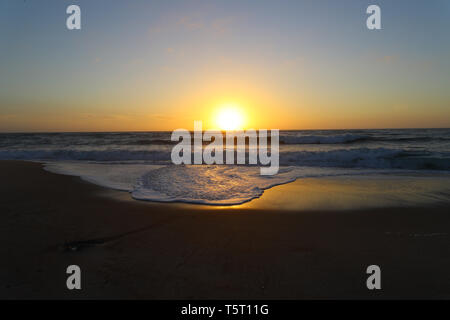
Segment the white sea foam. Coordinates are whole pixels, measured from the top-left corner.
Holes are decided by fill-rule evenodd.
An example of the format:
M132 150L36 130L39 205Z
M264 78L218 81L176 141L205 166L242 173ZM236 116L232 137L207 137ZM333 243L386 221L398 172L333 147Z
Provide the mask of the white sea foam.
M376 173L380 171L365 171L350 169L299 167L281 167L279 173L273 176L260 176L259 168L254 166L220 165L170 165L166 166L134 164L109 164L78 162L51 162L46 164L45 169L55 173L78 176L87 181L109 188L130 192L133 198L140 200L163 202L180 202L216 205L229 205L240 204L251 200L260 197L266 189L294 181L299 178L365 174Z
M258 167L253 167L221 165L191 165L187 166L181 165L179 166L168 166L155 170L150 171L138 179L138 183L132 193L133 198L143 200L169 202L181 202L198 203L220 205L226 205L239 204L261 196L264 190L273 186L290 182L295 180L297 176L292 168L283 168L277 175L271 176L264 176L260 175L260 171Z

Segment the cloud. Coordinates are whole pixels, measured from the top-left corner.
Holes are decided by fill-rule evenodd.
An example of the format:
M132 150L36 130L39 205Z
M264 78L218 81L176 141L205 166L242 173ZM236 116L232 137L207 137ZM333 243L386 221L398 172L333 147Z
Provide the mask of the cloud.
M192 31L200 29L204 27L204 23L197 18L195 18L190 16L186 16L181 18L180 18L176 24L178 26L180 26L187 30Z
M157 120L161 120L165 121L177 119L179 117L164 115L166 114L153 114L149 115L149 118Z
M4 121L5 120L9 120L18 118L18 115L16 114L0 114L0 120Z
M148 30L149 34L157 34L161 32L162 30L160 26L152 26L154 27L150 27Z
M214 19L210 19L203 17L201 17L196 14L194 15L184 15L184 16L167 19L159 24L151 26L148 31L151 36L163 33L184 31L193 32L202 31L214 35L220 35L227 34L231 32L234 19L233 17L227 17Z
M223 34L230 33L232 28L231 27L234 20L234 18L230 17L226 18L223 18L214 20L211 24L211 30L218 34Z
M383 57L379 60L382 62L386 64L390 64L396 62L398 58L395 56L389 55L387 55Z

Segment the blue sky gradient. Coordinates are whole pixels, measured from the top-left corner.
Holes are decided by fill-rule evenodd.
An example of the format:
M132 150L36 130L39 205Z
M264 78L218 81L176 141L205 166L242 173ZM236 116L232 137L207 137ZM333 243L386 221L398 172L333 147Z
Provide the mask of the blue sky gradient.
M446 0L422 1L285 1L215 1L117 1L97 0L93 1L1 0L0 8L0 131L54 131L167 130L191 126L194 119L208 118L209 110L221 101L233 100L247 109L250 115L259 114L252 126L288 129L323 128L450 127L450 2ZM82 30L72 31L66 29L66 6L77 3L82 9ZM382 30L371 31L366 28L366 8L371 4L380 5L382 12Z

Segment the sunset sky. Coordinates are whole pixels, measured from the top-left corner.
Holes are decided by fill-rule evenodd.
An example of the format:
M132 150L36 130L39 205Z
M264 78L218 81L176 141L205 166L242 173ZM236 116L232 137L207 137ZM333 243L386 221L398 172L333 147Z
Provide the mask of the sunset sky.
M214 127L214 117L224 105L232 105L243 114L245 127L279 129L450 127L450 0L424 1L323 1L264 1L260 0L148 1L75 1L1 0L0 8L0 131L123 131L193 129L193 120L203 120L206 128ZM382 11L382 30L371 31L366 28L366 8L371 4L378 4ZM82 30L66 30L66 6L77 3L81 8Z

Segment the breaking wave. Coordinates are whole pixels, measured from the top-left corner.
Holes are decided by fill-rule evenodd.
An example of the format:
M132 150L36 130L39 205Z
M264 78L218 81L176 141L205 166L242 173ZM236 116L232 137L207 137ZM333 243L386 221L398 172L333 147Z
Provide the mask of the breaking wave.
M365 168L388 169L429 170L450 170L450 152L437 153L427 152L417 152L400 149L376 148L354 148L352 149L341 149L321 151L285 151L280 153L280 164L286 166L336 167L343 168ZM9 160L63 161L121 162L131 163L135 162L153 164L171 164L170 151L118 150L104 150L86 151L58 149L58 150L7 150L0 151L0 159Z
M329 136L319 135L314 135L292 136L280 136L280 144L340 144L349 143L367 140L370 138L369 136L353 134L341 134L339 135L333 135Z

